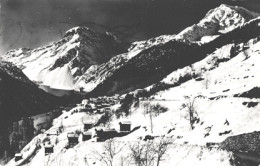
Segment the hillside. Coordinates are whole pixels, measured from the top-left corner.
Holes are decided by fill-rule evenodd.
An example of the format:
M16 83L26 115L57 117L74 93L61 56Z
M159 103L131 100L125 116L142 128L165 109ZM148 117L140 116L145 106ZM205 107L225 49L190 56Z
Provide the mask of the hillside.
M8 62L0 62L0 71L1 85L0 83L1 91L1 100L0 98L1 104L1 117L7 119L11 118L15 118L31 114L36 114L47 111L54 107L57 102L58 104L58 99L53 96L48 94L41 90L22 73L22 71L12 64ZM3 119L0 121L3 122Z
M52 110L58 105L62 104L61 100L51 95L46 93L42 90L41 90L23 74L21 70L9 62L0 62L0 134L0 156L2 157L4 151L9 148L9 141L8 137L9 135L8 130L12 123L21 119L21 117L27 117L32 115L36 115L41 113L45 113Z
M155 165L172 166L202 165L231 166L254 166L259 164L259 127L260 91L259 87L260 45L260 19L257 14L240 7L223 5L210 11L196 26L201 28L190 27L176 35L164 35L148 40L133 43L128 52L114 56L106 62L88 69L78 79L74 84L74 88L85 92L87 97L71 109L63 112L60 116L53 120L52 126L38 135L25 147L21 151L22 159L16 161L12 158L7 165L29 165L33 166L46 165L54 166L65 165L71 166L84 165L100 166L127 165L138 166L142 165L151 166ZM211 40L202 41L202 38L210 36ZM204 27L207 31L197 30ZM211 25L215 26L212 32Z

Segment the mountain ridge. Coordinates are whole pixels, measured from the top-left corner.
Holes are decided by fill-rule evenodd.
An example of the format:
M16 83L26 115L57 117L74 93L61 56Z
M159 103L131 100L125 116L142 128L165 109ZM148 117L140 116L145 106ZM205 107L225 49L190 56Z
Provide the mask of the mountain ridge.
M58 83L60 89L73 89L73 85L78 76L82 75L89 67L93 65L97 65L107 61L111 57L125 49L121 45L113 35L108 33L104 34L97 33L90 29L85 27L76 27L67 31L63 38L57 42L50 43L49 45L45 46L35 49L23 49L13 50L8 52L3 56L5 60L10 61L21 68L26 75L32 80L39 83L52 87L53 84L57 84L55 85L56 89ZM61 75L61 77L56 79L57 81L53 80L61 70L67 70L68 66L69 68L68 73L62 72L66 75ZM66 83L66 78L69 78L70 83Z

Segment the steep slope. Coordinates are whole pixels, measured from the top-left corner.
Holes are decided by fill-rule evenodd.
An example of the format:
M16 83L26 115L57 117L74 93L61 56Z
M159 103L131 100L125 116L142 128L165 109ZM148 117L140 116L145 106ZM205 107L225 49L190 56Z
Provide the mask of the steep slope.
M124 148L118 153L113 161L114 165L121 165L123 157L125 164L128 162L127 154L131 153L129 147L139 141L145 144L146 143L139 140L149 136L155 140L162 138L169 138L173 143L169 148L167 152L167 157L162 161L161 165L189 165L192 160L192 165L225 165L230 166L233 160L232 153L216 148L206 148L207 142L221 142L230 136L240 134L244 132L251 132L258 129L259 117L259 99L240 98L232 97L236 94L247 91L259 84L259 80L258 76L259 70L259 39L251 39L246 46L251 47L230 55L231 45L224 46L204 59L193 64L193 71L200 72L200 76L173 88L169 88L154 95L146 99L141 98L137 99L137 103L133 103L129 109L132 115L126 116L123 115L118 118L112 114L109 122L94 127L89 130L93 133L95 128L104 128L108 126L119 130L118 122L126 120L131 121L133 128L142 126L134 132L124 137L115 137L115 146ZM87 165L94 162L97 166L104 164L95 155L95 149L103 150L107 142L95 142L95 139L87 141L82 141L80 136L79 143L74 147L68 147L67 133L83 131L83 119L98 122L103 113L90 114L87 112L78 112L79 106L65 113L56 119L54 125L48 132L58 131L61 124L64 130L58 136L50 137L43 134L36 137L22 152L25 158L27 154L34 149L38 142L49 138L52 145L54 145L54 154L44 155L44 148L38 148L33 158L29 159L29 163L33 165L41 164L56 165ZM185 99L184 96L189 96L191 100L195 99L194 106L198 120L194 125L194 129L190 128L189 117L187 103L190 99ZM164 81L170 83L177 75L171 74ZM118 112L119 104L111 107L112 112ZM215 62L211 56L219 57L220 60L226 59L228 60ZM154 111L151 120L149 111ZM183 70L183 73L189 73L189 70ZM203 73L200 68L206 68ZM14 164L13 159L9 164ZM250 103L257 103L251 106ZM100 152L102 156L105 153ZM248 52L248 56L244 55Z
M176 134L181 134L180 131L184 134L182 140L199 144L209 142L221 142L228 136L251 132L258 131L259 115L259 88L259 47L260 43L258 39L248 41L246 50L242 50L229 58L230 54L226 48L225 56L230 60L220 61L216 63L211 59L207 57L206 59L193 64L193 68L192 71L200 74L198 75L194 74L191 80L180 83L174 87L162 90L149 98L155 99L155 103L165 103L170 110L171 103L175 105L176 113L171 120L178 125L173 132ZM189 125L188 118L184 124L188 109L187 104L190 101L184 96L188 96L190 100L195 101L193 109L196 110L196 115L199 120L200 121L195 123L195 129L190 131L188 125ZM183 68L167 77L162 81L168 84L174 83L177 79L186 75L192 75L190 70L187 68ZM222 56L219 49L212 56ZM187 125L186 132L182 129ZM245 95L252 91L251 95ZM207 68L213 64L214 67ZM183 108L182 104L186 105Z
M22 117L27 117L33 115L50 111L60 104L61 104L61 101L55 97L46 93L42 90L41 90L24 75L21 70L9 62L0 62L0 159L2 156L4 151L9 148L9 142L8 137L9 135L8 130L11 125L13 121L17 121Z
M123 100L115 96L121 102L108 104L109 97L91 98L83 101L76 107L66 112L54 120L53 126L45 133L39 135L22 150L23 158L20 162L27 162L32 165L91 165L104 166L103 161L109 141L95 142L103 136L98 136L96 129L115 129L120 131L119 122L130 121L132 131L123 135L113 135L114 139L112 146L117 152L111 162L115 165L140 165L140 163L135 163L133 157L133 151L150 147L165 139L171 142L160 165L166 166L179 165L224 165L229 166L237 164L232 152L211 146L216 146L230 136L259 130L260 104L259 94L260 38L260 17L247 22L235 29L225 33L212 41L201 45L197 43L177 40L171 37L163 36L144 42L140 42L133 46L128 53L115 56L110 61L99 66L93 66L80 78L76 85L91 95L99 95L132 92L126 95L122 95ZM92 121L94 125L87 131L93 134L92 140L82 141L82 135L78 138L79 142L74 146L69 146L68 133L84 133L84 120ZM39 147L47 141L54 146L54 153L44 155L44 147ZM57 136L47 136L47 133L58 133ZM145 87L153 82L158 83L153 86ZM149 149L148 156L152 155L153 150ZM9 165L15 164L14 160L10 160ZM255 147L255 152L259 152L259 147ZM143 88L135 91L131 91L137 88ZM99 149L98 154L95 149Z
M94 133L94 128L103 128L108 126L119 130L118 122L125 120L131 121L133 128L140 126L135 132L123 137L116 137L116 147L124 147L122 151L118 153L113 161L114 165L121 165L120 158L127 162L127 154L131 153L128 147L149 136L155 141L161 138L169 138L175 143L168 148L167 156L160 165L189 165L192 160L192 165L232 165L233 160L232 153L216 148L206 148L207 143L215 142L218 143L230 136L253 131L258 130L260 101L258 95L253 99L242 97L233 97L237 94L249 91L253 88L259 86L259 47L260 43L258 37L242 44L241 48L246 48L231 54L231 49L235 45L226 45L218 49L213 53L204 59L193 64L193 72L197 72L201 75L194 75L194 79L184 82L173 88L165 89L146 99L142 98L136 100L129 108L130 116L124 115L117 117L113 113L109 122L94 127L89 130ZM51 142L54 146L54 153L44 158L44 150L40 148L31 162L32 166L38 164L39 162L51 165L87 165L91 163L95 163L95 165L103 165L102 161L98 159L93 151L97 148L102 149L106 142L96 143L94 139L87 141L80 141L75 147L64 149L67 145L66 134L70 132L83 131L83 126L82 119L87 119L97 122L99 118L100 114L90 114L83 112L75 113L77 107L57 118L54 125L51 130L57 130L62 123L65 131L58 136L60 142L55 143L55 137L51 138ZM194 108L197 120L194 124L194 129L190 127L188 103L194 99ZM172 73L163 81L169 83L179 76ZM116 105L111 108L112 112L118 112L120 106ZM36 141L32 141L23 152L33 147ZM184 74L189 74L190 70L183 68L179 72ZM44 140L45 136L41 135L35 139ZM213 57L218 57L221 61L215 62ZM152 115L149 111L154 111ZM184 96L190 96L186 99Z
M160 37L146 42L140 42L133 46L128 53L122 54L114 57L108 62L97 67L96 71L87 71L79 80L76 84L78 88L83 88L84 91L90 93L90 95L99 95L121 93L129 92L129 91L147 86L157 82L173 71L196 62L202 59L213 52L217 49L228 44L245 42L252 38L258 37L260 33L259 32L260 27L259 26L260 18L251 20L229 32L225 33L213 40L204 44L194 43L184 39L182 40L175 38L179 35L172 37L163 36L164 40L160 39ZM162 41L161 43L157 41Z
M1 100L0 98L1 103L0 107L1 113L1 118L7 118L7 119L11 117L15 118L19 117L23 115L35 114L49 110L55 106L55 100L57 105L58 100L53 96L48 94L41 90L24 75L21 70L9 62L0 62L0 76Z
M54 89L65 89L69 90L73 89L74 82L80 76L92 65L98 65L107 61L115 55L120 53L124 50L122 46L116 39L113 35L109 33L103 34L98 33L88 28L84 27L75 27L75 28L68 30L63 38L57 42L51 43L49 45L45 46L35 49L29 49L23 48L16 50L9 51L6 55L4 55L5 60L13 62L17 66L22 69L26 76L31 80L43 85L48 86Z

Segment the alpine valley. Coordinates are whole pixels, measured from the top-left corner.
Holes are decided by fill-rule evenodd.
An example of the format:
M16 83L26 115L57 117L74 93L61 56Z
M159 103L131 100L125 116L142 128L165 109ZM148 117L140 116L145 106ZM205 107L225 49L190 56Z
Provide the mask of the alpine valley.
M109 32L101 33L84 26L75 27L67 31L62 39L36 49L22 48L9 51L1 57L0 68L0 152L2 163L9 166L18 165L43 166L131 166L178 166L196 165L237 166L256 166L260 164L260 111L260 14L241 7L222 4L218 7L209 11L198 23L186 28L177 34L159 36L143 41L137 41L130 44L120 40Z

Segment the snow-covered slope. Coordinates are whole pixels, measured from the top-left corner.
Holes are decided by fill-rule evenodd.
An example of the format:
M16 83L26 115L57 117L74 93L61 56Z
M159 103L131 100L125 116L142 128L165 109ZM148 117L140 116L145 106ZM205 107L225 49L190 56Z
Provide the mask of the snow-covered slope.
M109 61L97 67L95 71L88 71L80 78L76 84L78 89L82 88L83 90L91 95L109 95L117 93L124 93L156 83L169 74L179 68L182 68L202 59L216 50L214 49L230 44L247 42L249 39L258 37L260 28L259 26L260 18L255 19L251 20L229 32L223 34L217 38L207 43L202 44L176 39L176 36L163 36L143 42L138 42L133 45L128 53L115 56Z
M241 26L250 20L258 17L260 14L248 10L242 7L235 7L223 4L218 7L209 11L206 15L199 23L187 28L181 32L176 36L176 38L181 39L185 39L191 41L199 41L203 43L207 42L214 39L215 38L219 35L233 30L234 29L240 26Z
M138 165L133 159L133 150L143 149L152 146L165 139L171 142L160 164L164 166L181 165L225 165L230 166L237 162L232 152L210 146L209 143L220 143L230 136L251 132L259 130L260 89L259 85L260 61L260 18L254 18L258 15L241 8L223 5L208 13L204 20L215 20L221 27L217 30L225 33L211 41L204 43L191 42L196 38L178 40L177 36L162 36L146 41L134 43L129 52L115 56L107 62L100 65L90 67L77 81L74 88L80 89L94 96L119 93L125 94L121 96L90 98L83 101L71 110L67 111L53 121L53 126L47 131L39 135L21 151L24 157L23 161L32 166L41 164L46 165L94 165L99 166L106 165L103 161L109 141L97 142L97 134L95 129L114 129L119 132L119 122L126 121L131 122L131 132L111 136L115 139L112 148L120 149L112 160L113 165ZM78 136L79 142L74 146L69 147L67 134L72 132L81 134L84 130L84 121L91 121L94 125L87 131L92 133L92 139L82 142L82 135ZM54 148L54 153L44 155L44 142L49 142ZM154 149L149 151L146 157L152 155ZM15 164L14 159L7 164ZM214 33L206 33L206 35L214 35ZM238 18L235 22L229 21ZM51 133L56 135L47 136ZM134 144L136 148L132 148Z
M190 46L189 42L200 41L197 45L208 43L218 37L221 33L225 33L243 25L250 20L256 18L259 14L240 7L233 7L226 5L222 5L208 12L205 17L199 23L188 28L176 35L163 35L146 41L134 42L125 54L121 54L124 50L118 42L115 37L108 33L104 34L100 34L84 27L77 27L67 31L66 35L59 41L37 49L32 50L23 48L18 50L10 51L5 55L5 59L12 62L22 68L24 73L32 80L49 88L58 89L84 91L95 95L106 94L122 93L146 86L160 80L163 77L179 67L187 65L183 59L189 59L190 61L199 60L206 55L197 48L185 48ZM128 75L125 79L121 75ZM198 54L191 58L192 54ZM130 74L135 72L135 76ZM192 49L196 50L190 51Z
M148 135L156 137L153 141L157 141L163 138L169 138L173 143L169 148L161 165L195 165L232 165L233 156L231 152L215 148L211 149L206 148L206 143L211 142L221 142L230 136L259 130L259 95L247 97L244 92L248 92L253 88L259 88L259 67L260 63L259 54L260 43L258 37L238 46L232 45L226 45L218 49L213 53L204 59L192 64L192 69L184 68L167 76L162 82L169 84L174 84L177 78L194 72L194 77L174 87L163 90L147 98L136 98L136 101L131 105L128 116L123 115L118 118L113 114L107 123L97 125L89 130L93 133L95 128L102 128L109 127L119 130L118 122L126 120L132 122L132 129L139 126L141 127L130 134L123 137L117 137L115 143L117 147L124 147L116 156L113 162L116 166L122 164L122 160L128 164L131 152L130 149L131 145L140 142L146 144L142 140ZM105 113L90 114L76 111L81 108L78 106L67 112L65 112L58 118L54 120L53 126L48 132L59 131L58 136L47 136L43 134L36 137L22 152L26 158L26 153L32 151L35 147L36 142L41 142L48 137L54 146L54 153L45 156L43 147L37 150L34 157L28 160L31 165L45 164L52 165L95 165L99 166L103 165L102 161L95 155L95 149L99 149L102 156L102 149L106 142L97 142L93 139L88 141L81 141L74 147L68 149L67 133L83 131L83 119L94 122L98 122ZM190 100L194 100L194 104L193 108L196 112L196 116L198 120L194 123L194 128L191 129L187 104ZM111 105L111 112L114 113L120 108L120 104ZM151 118L149 111L155 111ZM93 103L81 102L89 104L92 108ZM62 132L59 130L62 125L63 129ZM13 159L9 164L10 165L14 163ZM245 95L242 97L237 97L241 94ZM93 105L99 106L100 102ZM235 48L235 52L230 51ZM131 159L133 165L135 165Z
M98 65L107 61L115 55L120 53L124 50L121 45L112 34L108 33L104 34L97 33L90 29L85 27L76 27L67 31L65 35L62 39L57 42L51 43L49 45L45 46L35 49L30 49L22 48L17 50L13 50L8 52L4 56L5 60L10 61L22 69L25 74L31 80L43 85L48 86L54 89L73 89L74 84L78 77L82 75L87 69L93 65Z

